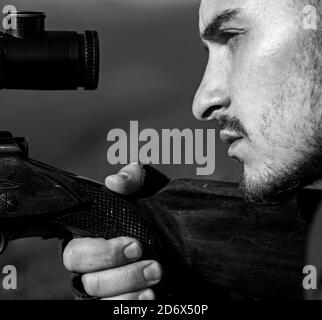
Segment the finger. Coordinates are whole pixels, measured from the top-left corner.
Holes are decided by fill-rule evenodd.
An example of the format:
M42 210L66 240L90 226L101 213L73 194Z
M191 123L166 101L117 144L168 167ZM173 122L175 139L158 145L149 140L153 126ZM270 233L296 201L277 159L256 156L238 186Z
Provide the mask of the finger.
M121 238L110 239L110 240L90 238L75 239L70 242L66 247L63 254L63 259L65 267L72 272L83 273L94 272L121 266L137 260L142 256L142 246L137 239L125 237L119 237Z
M155 295L152 289L147 289L142 291L132 293L128 293L113 297L100 299L103 300L155 300Z
M110 270L93 273L89 273L82 276L82 280L85 291L88 295L96 297L111 297L121 295L130 292L138 291L152 286L156 284L160 281L162 274L161 266L156 261L141 261L129 265Z
M115 192L124 195L129 195L139 191L139 190L143 184L144 176L144 172L141 165L138 163L132 163L122 168L118 174L109 176L105 179L105 183L106 187Z

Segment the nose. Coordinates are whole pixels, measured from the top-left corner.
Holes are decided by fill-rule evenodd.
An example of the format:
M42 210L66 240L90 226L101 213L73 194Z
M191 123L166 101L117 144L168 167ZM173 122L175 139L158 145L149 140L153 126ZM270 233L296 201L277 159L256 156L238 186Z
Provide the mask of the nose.
M228 88L228 66L224 63L223 59L218 59L218 55L216 59L209 59L208 63L203 79L197 92L194 99L193 106L193 113L195 117L199 120L206 121L214 120L223 110L229 108L231 101Z

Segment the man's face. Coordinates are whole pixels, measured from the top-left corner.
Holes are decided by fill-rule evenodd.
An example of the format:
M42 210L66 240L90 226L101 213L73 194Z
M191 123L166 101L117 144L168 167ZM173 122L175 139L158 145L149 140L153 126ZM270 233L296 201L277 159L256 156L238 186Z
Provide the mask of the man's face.
M242 162L243 172L241 184L246 197L250 201L263 202L275 200L286 193L321 177L322 169L322 109L320 95L322 75L321 43L318 34L321 30L304 30L302 10L305 5L304 0L202 0L200 11L200 33L209 54L209 59L203 80L194 100L193 112L199 120L217 120L221 129L220 136L224 142L231 144L228 154Z

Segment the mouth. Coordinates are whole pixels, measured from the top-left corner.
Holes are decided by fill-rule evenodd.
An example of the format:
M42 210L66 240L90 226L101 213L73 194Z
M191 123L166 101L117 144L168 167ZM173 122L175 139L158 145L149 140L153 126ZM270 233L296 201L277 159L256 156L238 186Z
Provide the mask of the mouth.
M220 137L223 142L223 143L228 144L232 144L239 140L243 139L243 136L242 136L236 132L227 130L223 130L221 131L220 132Z
M227 130L222 130L220 133L220 137L223 142L230 145L228 152L228 156L236 159L239 160L239 158L236 153L236 148L240 141L241 142L242 141L244 137L236 132Z

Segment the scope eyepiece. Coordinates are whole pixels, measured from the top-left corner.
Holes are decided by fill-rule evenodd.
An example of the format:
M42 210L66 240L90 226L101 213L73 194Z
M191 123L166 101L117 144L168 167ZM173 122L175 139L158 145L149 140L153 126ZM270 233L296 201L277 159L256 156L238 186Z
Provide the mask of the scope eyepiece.
M99 41L97 31L86 31L82 34L70 31L45 31L45 20L46 16L43 12L21 11L7 13L5 17L10 23L11 27L0 33L0 89L19 89L42 90L74 90L82 86L85 90L94 90L98 88L99 72Z

